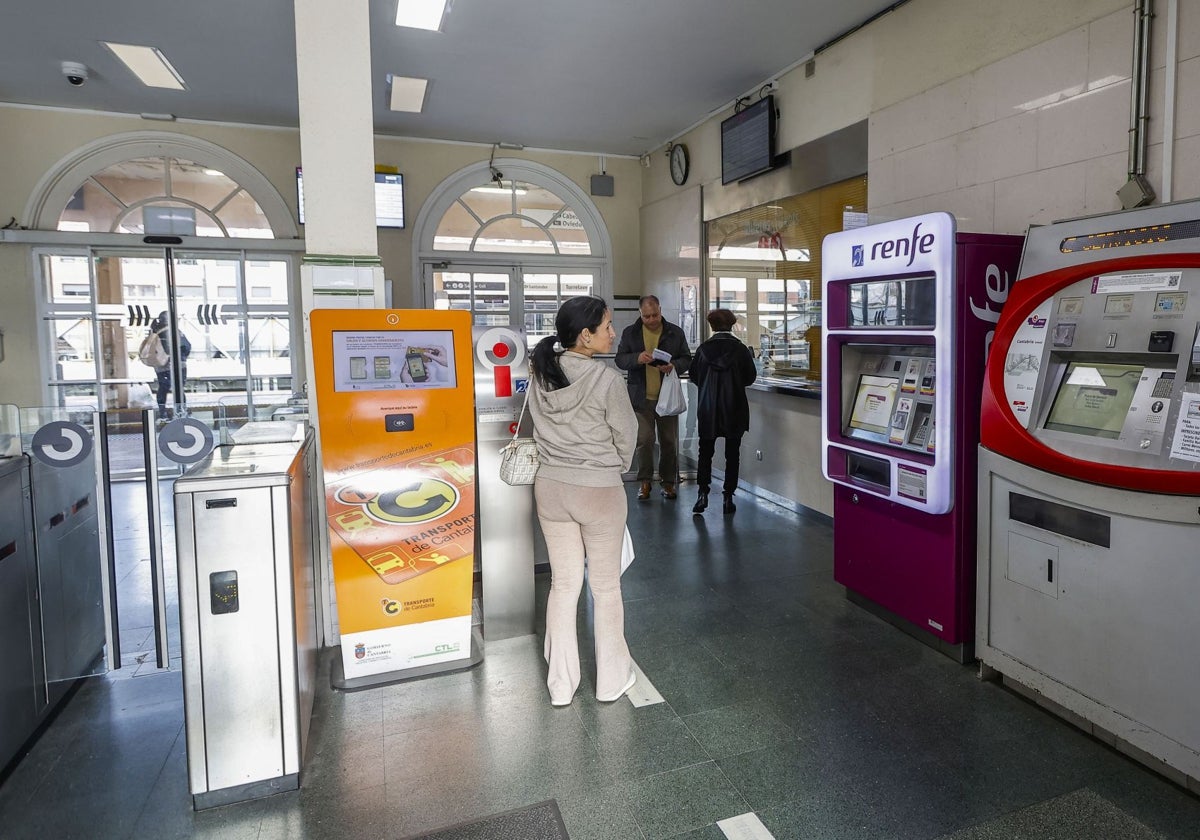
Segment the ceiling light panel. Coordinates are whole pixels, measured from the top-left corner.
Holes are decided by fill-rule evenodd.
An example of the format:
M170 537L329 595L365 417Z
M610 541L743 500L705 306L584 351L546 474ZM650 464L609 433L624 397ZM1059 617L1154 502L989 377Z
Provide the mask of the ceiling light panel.
M440 31L448 0L397 0L397 12L395 22L397 26L435 31Z
M177 90L186 90L187 86L180 75L159 49L153 47L105 42L101 42L109 49L147 86Z
M422 112L428 81L426 79L389 75L390 91L389 106L392 111L418 113Z

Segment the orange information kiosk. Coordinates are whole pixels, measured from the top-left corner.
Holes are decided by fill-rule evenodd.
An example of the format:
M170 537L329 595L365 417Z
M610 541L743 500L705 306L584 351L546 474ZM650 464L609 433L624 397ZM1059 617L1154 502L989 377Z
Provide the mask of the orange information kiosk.
M474 382L469 312L421 310L314 310L310 317L317 407L341 649L342 675L334 674L335 686L351 689L468 666L480 660L473 648L471 626L476 517Z

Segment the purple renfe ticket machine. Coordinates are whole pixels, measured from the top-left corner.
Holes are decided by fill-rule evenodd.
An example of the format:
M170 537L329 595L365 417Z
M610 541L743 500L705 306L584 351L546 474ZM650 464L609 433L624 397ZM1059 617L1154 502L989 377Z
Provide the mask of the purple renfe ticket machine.
M850 598L961 662L973 660L975 587L976 469L981 393L987 347L1010 286L1017 276L1023 236L957 233L952 215L936 213L831 234L823 241L823 472L834 484L834 576Z

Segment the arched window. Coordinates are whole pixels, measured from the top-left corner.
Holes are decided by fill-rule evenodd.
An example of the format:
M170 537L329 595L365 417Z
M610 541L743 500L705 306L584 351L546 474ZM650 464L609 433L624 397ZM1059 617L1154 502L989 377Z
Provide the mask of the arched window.
M202 237L295 239L299 231L291 210L273 184L252 165L227 149L200 138L162 132L141 131L101 138L78 149L51 168L34 189L24 215L34 229L135 234L161 233Z
M130 159L116 163L90 175L71 197L59 218L57 230L144 234L171 234L208 237L274 238L266 216L247 190L218 169L178 157L156 156Z
M522 181L501 179L470 188L458 197L442 217L435 232L433 246L435 250L486 253L558 254L581 256L591 255L590 241L578 214L564 199L548 188Z
M508 159L477 163L445 179L422 208L415 225L414 276L417 285L414 298L428 307L469 310L476 325L523 325L530 343L553 329L553 317L562 300L584 293L611 297L611 244L605 224L589 195L573 181L547 166L529 161Z
M47 405L97 407L122 412L148 402L168 408L154 368L140 363L136 354L152 317L173 312L179 334L188 338L191 350L181 387L169 387L176 408L244 422L287 403L303 370L300 331L290 329L298 314L296 256L303 248L292 212L271 182L246 159L203 139L162 132L135 132L101 138L74 151L49 170L34 189L25 213L33 231L71 232L68 236L48 233L35 250L39 310L41 362ZM158 242L144 240L146 234L174 235Z

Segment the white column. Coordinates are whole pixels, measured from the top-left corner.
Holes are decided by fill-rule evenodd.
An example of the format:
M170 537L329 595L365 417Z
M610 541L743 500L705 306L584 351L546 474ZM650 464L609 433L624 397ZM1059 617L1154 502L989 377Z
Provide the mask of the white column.
M368 0L294 0L296 37L298 95L305 212L306 255L301 273L303 309L341 307L366 308L383 306L383 277L375 225L372 91Z
M314 382L309 313L316 308L380 308L385 305L383 271L378 252L374 197L374 135L370 57L369 0L294 0L299 114L304 191L306 251L300 277L308 384ZM318 528L322 572L317 591L322 603L324 644L333 645L339 640L327 528ZM319 521L325 522L324 491L317 491ZM309 392L311 422L317 426L316 394ZM319 472L316 483L324 485Z

